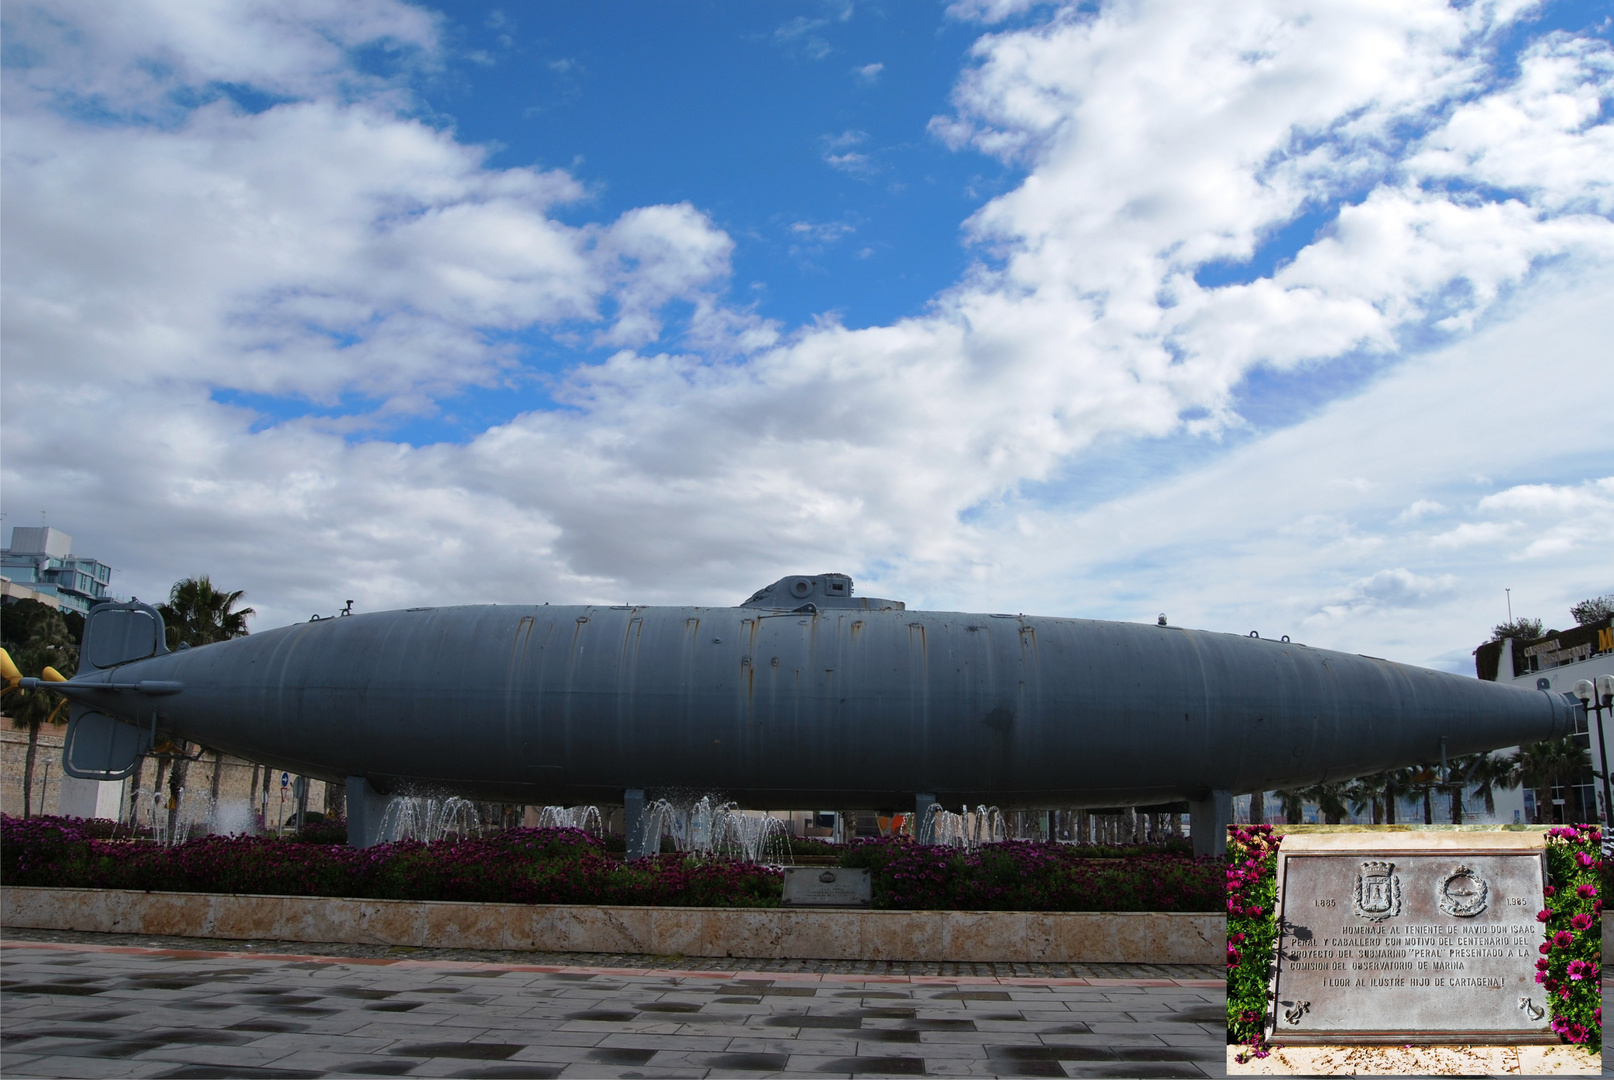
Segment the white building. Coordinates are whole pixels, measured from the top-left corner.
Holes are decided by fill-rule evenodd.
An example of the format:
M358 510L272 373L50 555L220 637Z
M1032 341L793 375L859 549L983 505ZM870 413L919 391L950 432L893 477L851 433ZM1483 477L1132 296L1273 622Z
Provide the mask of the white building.
M1595 683L1599 676L1614 676L1614 618L1526 641L1510 639L1481 646L1475 653L1479 678L1562 693L1573 693L1577 682L1584 680ZM1613 735L1604 733L1596 709L1588 709L1586 723L1576 735L1589 748L1595 773L1606 773L1604 754ZM1597 806L1599 820L1608 821L1604 784L1590 775L1563 796L1579 800L1583 807ZM1526 798L1527 820L1534 800L1533 793L1522 791L1508 794ZM1604 726L1614 719L1609 709L1601 711ZM1543 813L1543 820L1550 820L1551 814ZM1499 801L1498 818L1503 817Z
M109 598L108 588L112 567L97 560L72 555L72 537L58 529L47 527L14 527L10 546L0 552L0 592L12 599L37 599L53 607L85 614L97 602Z

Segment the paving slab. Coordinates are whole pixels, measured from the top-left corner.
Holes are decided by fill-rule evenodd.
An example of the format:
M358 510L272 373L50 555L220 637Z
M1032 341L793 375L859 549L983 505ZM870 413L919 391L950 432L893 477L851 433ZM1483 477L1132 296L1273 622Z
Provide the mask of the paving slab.
M76 935L74 940L2 931L0 937L6 1042L0 1068L7 1077L200 1077L409 1076L499 1078L573 1076L1200 1076L1221 1073L1223 996L1220 971L1091 965L1080 976L1041 965L794 964L621 957L614 969L596 955L579 964L553 954L470 955L415 949L404 955L352 955L354 949L266 951L260 943L166 941L122 935Z

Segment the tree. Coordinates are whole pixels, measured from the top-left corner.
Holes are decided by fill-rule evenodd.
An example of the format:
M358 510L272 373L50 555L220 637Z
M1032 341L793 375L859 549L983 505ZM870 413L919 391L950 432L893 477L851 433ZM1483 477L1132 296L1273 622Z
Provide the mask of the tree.
M1265 824L1265 812L1264 791L1256 790L1250 793L1250 823L1255 824Z
M1564 812L1551 800L1554 787L1567 787L1581 771L1589 768L1590 756L1587 748L1580 746L1573 735L1559 739L1541 741L1521 747L1511 758L1520 782L1536 790L1537 817L1547 814L1555 824L1564 824Z
M1614 617L1614 594L1606 594L1583 600L1571 607L1570 612L1577 626L1588 626L1602 623Z
M166 628L169 648L176 649L182 644L195 647L247 635L246 619L256 613L251 607L235 609L235 605L244 595L243 591L221 592L215 588L206 574L198 578L181 580L172 587L168 603L159 608Z
M1422 799L1425 824L1433 824L1433 795L1443 784L1435 766L1426 764L1404 768L1395 771L1396 787L1400 792Z
M1500 641L1510 638L1517 640L1530 640L1544 637L1557 632L1556 630L1545 630L1541 619L1520 617L1493 627L1491 641Z
M1453 767L1458 769L1457 762L1462 762L1459 775L1461 782L1471 788L1474 796L1483 799L1487 814L1495 818L1495 790L1515 790L1519 785L1516 772L1508 758L1495 756L1490 753L1480 753L1456 760Z
M1387 773L1377 773L1355 778L1345 786L1343 797L1348 800L1354 813L1369 815L1372 824L1377 825L1382 824L1382 803L1388 781Z
M1306 800L1306 792L1299 789L1281 789L1274 791L1283 809L1287 824L1301 824L1304 820L1304 811Z
M24 765L23 788L23 816L28 819L32 812L32 779L37 759L38 737L43 725L56 721L66 711L63 700L46 690L24 691L12 682L21 675L46 676L47 667L67 679L76 673L78 648L60 612L36 601L23 601L9 607L24 609L18 614L8 609L4 628L8 653L16 672L6 671L6 711L15 727L28 729L29 736Z
M1306 788L1301 793L1306 800L1316 804L1325 824L1340 824L1347 813L1345 802L1347 784L1335 782L1324 782Z
M1401 791L1399 771L1393 770L1378 774L1384 780L1384 797L1385 813L1384 824L1392 825L1397 823L1397 813Z
M247 635L246 619L256 613L251 607L235 608L245 593L240 590L223 593L214 587L208 575L176 582L171 589L168 603L160 606L169 648L196 647ZM181 742L168 777L169 795L169 835L173 836L178 820L179 802L188 774L188 745ZM213 751L215 784L222 761L221 752Z

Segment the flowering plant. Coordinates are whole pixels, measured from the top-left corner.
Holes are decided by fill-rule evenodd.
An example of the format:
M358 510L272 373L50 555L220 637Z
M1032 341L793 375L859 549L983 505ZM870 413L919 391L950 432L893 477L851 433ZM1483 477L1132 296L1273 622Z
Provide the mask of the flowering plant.
M774 868L724 860L693 860L671 854L627 864L608 856L600 840L572 828L510 829L490 837L432 844L399 842L358 850L339 844L296 843L265 837L205 836L173 846L99 839L78 819L36 818L26 821L0 816L0 875L8 884L250 894L306 895L487 902L757 907L778 905L783 876Z
M767 907L780 904L783 876L778 869L726 859L697 859L671 852L629 863L611 855L600 839L572 829L509 829L488 837L430 844L399 842L358 850L335 843L294 842L264 837L205 836L174 846L103 839L104 830L77 819L0 817L0 876L7 884L121 889L495 902ZM1155 851L1126 858L1096 857L1071 845L1016 842L987 845L973 852L923 846L904 839L878 839L839 846L842 866L871 868L875 907L908 909L1140 911L1215 911L1220 901L1220 861Z
M1536 981L1546 990L1551 1014L1551 1028L1566 1042L1583 1046L1591 1053L1601 1053L1601 1004L1600 985L1602 888L1601 831L1595 826L1573 825L1551 829L1547 834L1548 882L1545 908L1537 914L1537 920L1545 924L1541 958L1536 961Z
M1278 934L1276 915L1276 864L1281 838L1268 825L1230 826L1226 874L1228 1043L1248 1048L1235 1057L1239 1063L1268 1056L1270 1049L1265 1037L1265 1023Z
M917 844L906 838L870 838L847 844L840 861L845 868L869 868L875 908L1050 911L1216 911L1220 903L1220 860L1152 849L1118 858L1108 851L1096 856L1085 846L1022 841L986 844L972 851Z

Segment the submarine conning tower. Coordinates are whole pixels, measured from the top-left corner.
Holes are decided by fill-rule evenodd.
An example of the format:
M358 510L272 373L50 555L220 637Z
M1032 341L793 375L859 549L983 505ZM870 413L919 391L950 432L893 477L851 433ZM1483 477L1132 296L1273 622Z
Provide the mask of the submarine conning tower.
M837 573L824 573L815 576L799 575L787 576L756 592L738 607L745 608L762 608L811 614L822 608L852 609L876 611L906 611L905 602L879 598L854 596L852 577Z

